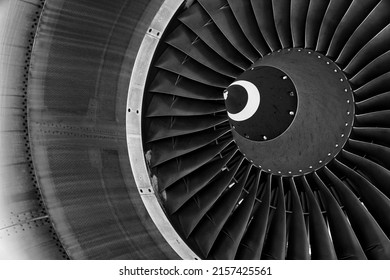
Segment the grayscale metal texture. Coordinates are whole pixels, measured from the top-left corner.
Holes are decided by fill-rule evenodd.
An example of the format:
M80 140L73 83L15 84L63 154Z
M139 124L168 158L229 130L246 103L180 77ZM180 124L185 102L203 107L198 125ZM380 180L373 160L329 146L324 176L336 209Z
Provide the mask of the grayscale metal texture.
M0 258L11 259L174 259L179 258L161 235L147 213L134 182L128 156L125 131L125 122L127 91L132 69L137 52L146 31L163 1L64 1L60 0L40 1L10 1L2 2L0 7L1 103L1 148Z
M2 0L0 4L0 259L105 259L390 259L390 191L388 184L390 175L390 0L17 0ZM250 94L248 88L262 100L246 120L231 118L248 108L239 94ZM269 83L265 88L268 99L259 91L265 78ZM254 131L267 116L261 131ZM273 71L256 71L266 66ZM274 125L275 119L284 120Z

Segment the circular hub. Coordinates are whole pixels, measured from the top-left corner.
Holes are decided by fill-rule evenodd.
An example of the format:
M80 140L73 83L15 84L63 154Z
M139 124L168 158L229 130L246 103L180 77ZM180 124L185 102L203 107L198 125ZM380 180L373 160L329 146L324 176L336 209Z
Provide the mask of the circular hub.
M338 154L347 140L352 128L354 111L352 90L346 78L340 68L329 59L313 51L301 49L288 49L271 54L261 59L227 88L224 94L227 109L235 140L243 154L252 162L268 172L281 175L299 175L310 172L323 166Z
M227 89L224 94L226 106L230 120L237 133L249 140L258 141L265 141L273 139L282 134L291 124L297 111L297 97L296 90L293 83L286 73L276 68L268 66L260 66L252 69L245 72L232 84Z

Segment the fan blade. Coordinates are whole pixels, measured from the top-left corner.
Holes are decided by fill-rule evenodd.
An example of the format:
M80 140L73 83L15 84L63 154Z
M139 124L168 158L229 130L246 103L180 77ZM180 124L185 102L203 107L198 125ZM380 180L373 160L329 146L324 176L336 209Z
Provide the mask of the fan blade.
M244 235L253 207L255 200L258 187L258 183L255 179L250 188L249 194L242 200L241 204L238 205L236 210L232 214L222 230L216 241L210 254L212 259L222 260L227 259L234 259L242 237ZM260 171L257 173L260 174Z
M354 129L353 127L353 132L352 136L354 139L363 140L367 142L369 142L373 141L377 144L383 145L387 147L390 147L390 129L385 128L365 127L355 127Z
M212 1L204 0L197 0L201 5L207 12L217 26L228 40L239 52L253 63L258 60L260 56L258 52L257 52L246 38L236 20L226 0L216 0Z
M309 49L315 49L319 38L319 33L327 8L329 4L330 0L311 0L309 6L307 14L305 32L305 47Z
M355 31L349 39L340 54L336 61L339 65L346 65L357 53L360 49L376 35L386 26L390 23L389 11L390 9L390 2L386 0L382 0L371 12Z
M390 241L374 219L360 201L348 187L327 168L325 168L324 171L325 175L329 178L336 189L346 210L350 222L359 240L368 259L390 259Z
M378 3L381 0L354 0L351 5L342 19L335 32L334 36L331 41L330 47L328 51L327 56L333 58L337 58L351 36L358 27Z
M306 260L310 259L309 252L309 246L308 239L304 217L304 215L298 193L295 183L292 178L288 179L292 200L292 213L290 219L289 233L288 242L287 254L286 259L299 260Z
M294 47L305 47L305 40L306 20L308 12L310 1L311 0L291 0L291 27L293 43Z
M225 156L212 161L200 167L196 170L190 174L173 184L168 188L166 190L165 195L165 199L164 203L167 210L169 214L173 214L175 212L186 202L195 194L202 189L215 177L220 173L222 169L232 158L238 149L236 148L231 151Z
M258 24L260 30L263 36L267 43L270 47L272 51L278 50L282 48L276 29L275 24L274 16L272 12L273 9L272 4L272 0L251 0L252 7Z
M223 90L213 87L207 86L203 84L181 77L180 76L170 72L162 70L158 72L149 89L150 92L155 93L164 93L172 95L177 96L194 99L203 100L223 100Z
M310 186L307 181L306 177L301 177L302 184L305 191L307 195L309 207L309 233L311 249L311 259L315 260L320 259L337 259L332 242L330 238L326 224L320 208L315 198Z
M187 175L193 172L207 163L213 160L214 161L216 156L222 152L231 142L230 138L229 140L219 144L212 144L198 151L193 152L174 159L167 162L166 163L155 168L155 174L158 179L158 185L159 191L162 191L176 182Z
M196 231L196 237L195 241L203 255L207 257L215 241L224 225L231 214L239 198L247 180L251 168L251 164L244 168L246 169L244 173L238 181L239 183L228 189L226 193L221 196L216 203L200 222L193 232L193 235Z
M353 170L337 160L334 160L333 163L336 169L347 177L351 181L361 197L361 199L364 204L376 220L388 237L390 236L390 215L384 215L384 213L389 213L390 209L390 200L372 184L366 179L362 176Z
M282 45L282 48L289 48L293 47L290 22L291 6L291 0L272 0L273 10L276 28L280 41Z
M233 79L219 74L197 62L192 59L185 54L175 49L176 48L169 47L160 57L155 66L164 70L172 72L185 77L192 80L211 86L215 87L224 88L228 87L233 81Z
M217 175L217 177L204 188L194 195L193 198L183 205L176 213L178 217L181 226L186 237L188 238L191 233L199 222L204 216L211 208L216 202L223 192L228 186L231 181L236 174L244 159L243 157L240 157L235 163L231 169L225 169ZM237 154L234 156L237 157Z
M368 83L376 78L380 77L380 76L390 72L390 67L388 62L390 58L390 52L388 52L383 55L382 55L373 61L365 67L357 74L350 79L350 82L356 87L361 87Z
M358 126L385 127L390 127L390 110L385 110L383 111L363 114L361 115L356 115L356 125Z
M205 146L218 139L227 133L231 129L227 127L226 128L210 129L193 134L185 135L173 138L169 138L154 142L151 143L151 154L150 165L152 168L174 158L181 156L199 149Z
M345 159L355 165L378 189L388 197L390 197L390 187L388 183L390 180L390 171L382 166L367 159L343 150L341 154L343 159Z
M372 112L386 110L390 110L390 92L385 92L387 93L380 94L365 100L358 102L354 105L356 105L357 114L367 113Z
M179 97L172 96L165 94L154 94L150 102L146 113L146 117L178 116L188 116L207 115L219 112L227 111L223 102L208 102L190 99Z
M166 117L154 118L152 122L147 130L147 136L148 142L150 142L163 139L177 136L190 134L196 132L202 131L216 126L220 124L228 121L227 116L220 117L200 116L195 117ZM190 126L187 124L191 123Z
M354 75L364 68L368 64L374 60L381 55L390 50L390 25L387 25L384 29L366 44L351 60L349 64L345 67L344 72L350 75Z
M205 11L200 4L196 2L185 12L179 17L179 20L195 33L202 40L212 49L216 52L222 57L229 62L243 70L247 69L250 65L250 61L243 56L235 49L221 32Z
M180 25L170 34L166 40L167 43L181 51L196 61L213 70L218 73L232 78L236 78L242 71L221 57L204 43L202 40L189 29L183 25Z
M317 47L316 45L316 50L322 53L326 53L330 45L331 40L334 34L337 27L351 4L352 0L331 0L329 4L326 12L323 19L319 33Z
M269 227L264 246L262 253L262 259L281 260L285 259L286 251L286 213L284 195L282 178L278 176L277 181L277 203L276 208L271 221Z
M338 203L329 190L315 172L313 175L314 182L321 192L324 198L325 202L325 206L329 222L329 226L331 233L333 242L338 259L344 260L347 259L367 259L354 232L351 226L345 216Z
M348 144L348 150L351 149L354 151L358 151L361 154L378 163L389 170L390 170L390 148L375 144L358 141L351 139L349 139Z
M263 56L270 52L269 46L267 44L257 25L257 22L254 14L252 8L250 1L244 1L228 0L228 2L236 19L240 26L243 32L247 38L257 50Z
M263 194L260 202L257 208L254 212L253 218L250 223L246 232L242 240L236 255L236 259L255 259L259 261L263 247L268 222L270 205L271 195L271 190L272 176L268 175Z

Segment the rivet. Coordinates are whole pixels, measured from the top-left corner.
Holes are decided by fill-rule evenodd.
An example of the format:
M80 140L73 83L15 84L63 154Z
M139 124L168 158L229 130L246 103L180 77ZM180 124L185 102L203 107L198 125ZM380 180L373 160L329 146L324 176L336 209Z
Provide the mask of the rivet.
M299 170L300 173L304 172L302 171L304 170Z
M350 115L350 112L348 110L347 115Z
M322 56L318 56L319 60L321 57Z
M345 126L348 127L350 125L347 123L345 123Z
M344 82L344 79L341 78L340 81L343 82Z
M290 50L292 49L288 49L288 52L292 51Z
M310 169L314 168L312 167L314 166L309 166Z
M311 54L313 52L309 51L308 54Z
M290 171L287 173L292 174L292 172Z
M281 174L283 172L279 171L278 170L278 174Z
M336 69L333 71L336 73L339 71Z
M298 52L301 52L302 50L303 49L298 49Z
M337 144L334 146L337 148L340 146Z
M350 100L347 100L347 103L350 104Z
M251 163L253 163L253 160L250 160Z
M331 155L331 153L328 153L329 158Z
M253 66L251 69L252 70L254 70Z
M343 90L346 92L348 92L348 89Z
M231 127L234 129L235 129L235 126Z
M323 161L321 160L319 161L320 165Z
M341 137L344 138L346 136L343 134L341 134Z
M330 65L330 62L329 61L325 63L329 64L327 65Z
M271 172L271 169L268 169L269 172Z

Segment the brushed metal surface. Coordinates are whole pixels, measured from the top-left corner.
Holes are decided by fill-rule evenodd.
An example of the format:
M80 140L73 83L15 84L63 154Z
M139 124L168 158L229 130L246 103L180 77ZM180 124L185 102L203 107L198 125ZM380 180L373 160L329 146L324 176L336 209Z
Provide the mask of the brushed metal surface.
M162 237L147 214L137 190L128 158L125 131L125 122L127 89L136 52L151 21L162 2L158 0L149 2L124 0L112 2L104 1L68 1L50 0L46 5L34 46L30 72L28 102L32 152L37 177L43 197L57 232L70 257L74 259L174 259L178 257Z
M129 156L135 181L143 202L149 214L159 230L167 241L178 254L184 259L200 259L186 244L178 234L169 221L161 205L158 197L155 193L157 190L150 173L149 166L147 166L146 157L143 152L142 133L142 112L144 91L152 60L157 47L160 39L167 26L184 1L166 0L163 4L151 24L144 38L134 65L133 72L130 82L128 95L127 108L127 121L126 125L127 143L129 152Z
M26 100L28 71L29 62L33 40L42 9L44 1L33 0L28 2L10 0L1 2L0 7L0 137L0 259L64 259L68 257L61 244L52 226L51 220L46 211L35 177L28 139Z
M0 5L1 22L0 33L0 106L2 115L0 119L0 192L0 258L21 259L173 259L179 258L162 236L150 218L138 193L132 173L127 150L125 128L127 90L135 58L143 37L156 13L162 4L162 0L146 1L92 1L34 0L27 2L9 0Z

